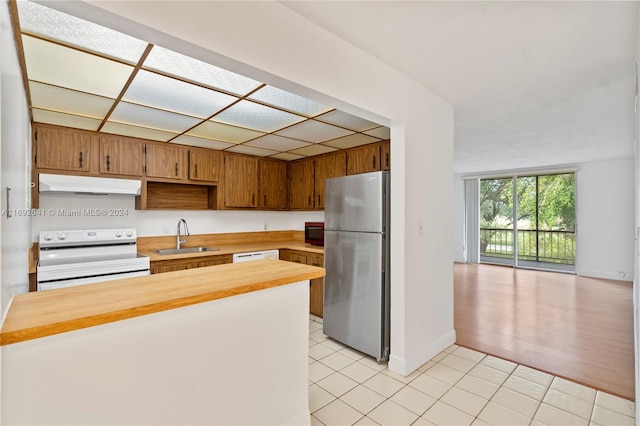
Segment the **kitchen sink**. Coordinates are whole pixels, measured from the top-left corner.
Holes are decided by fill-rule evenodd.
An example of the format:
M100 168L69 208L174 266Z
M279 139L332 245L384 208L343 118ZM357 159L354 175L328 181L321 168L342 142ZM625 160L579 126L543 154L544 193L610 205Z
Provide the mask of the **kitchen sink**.
M186 247L188 248L172 249L162 249L153 251L157 254L162 255L170 255L181 254L196 253L203 252L218 251L218 248L206 247Z

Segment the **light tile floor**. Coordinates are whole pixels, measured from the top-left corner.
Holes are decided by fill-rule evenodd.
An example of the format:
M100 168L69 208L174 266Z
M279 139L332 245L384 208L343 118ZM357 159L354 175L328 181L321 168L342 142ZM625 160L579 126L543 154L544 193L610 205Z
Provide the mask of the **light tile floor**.
M309 326L309 403L311 415L311 425L380 425L384 426L417 425L543 425L554 426L577 425L600 426L635 425L635 407L633 402L557 377L520 365L459 346L453 345L426 363L417 371L405 378L387 369L386 363L379 365L375 360L328 338L323 334L321 319L312 317Z

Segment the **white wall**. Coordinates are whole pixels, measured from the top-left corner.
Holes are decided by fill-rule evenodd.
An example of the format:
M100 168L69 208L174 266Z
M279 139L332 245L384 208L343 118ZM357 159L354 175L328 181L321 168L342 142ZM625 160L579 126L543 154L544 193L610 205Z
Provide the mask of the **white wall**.
M464 182L461 174L454 174L454 188L453 221L453 255L454 261L464 263L466 260L465 235L465 193Z
M453 140L453 108L429 91L395 70L301 17L279 2L191 2L167 1L150 3L89 1L85 2L53 2L52 5L150 41L243 74L365 118L391 127L392 172L391 267L392 281L391 368L407 374L445 346L453 338L453 307L451 227ZM418 224L424 222L424 236L418 236Z
M27 250L30 240L30 232L31 222L30 217L18 214L30 207L29 171L30 151L30 126L25 94L11 27L7 4L4 0L0 5L1 36L0 40L1 58L1 154L1 183L0 187L3 211L0 224L1 234L1 314L3 319L12 294L28 291L28 273ZM10 208L15 209L13 217L8 218L4 211L7 206L6 187L10 187Z

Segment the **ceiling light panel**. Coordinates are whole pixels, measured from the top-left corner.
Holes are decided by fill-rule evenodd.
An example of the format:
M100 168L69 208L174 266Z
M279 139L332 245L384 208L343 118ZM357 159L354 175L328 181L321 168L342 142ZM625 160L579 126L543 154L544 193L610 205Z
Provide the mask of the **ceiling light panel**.
M101 132L134 137L165 142L177 136L177 134L149 128L141 127L119 123L113 122L108 122L102 127Z
M244 96L259 87L262 83L232 72L198 60L178 53L158 46L154 46L143 65L145 68L152 69L166 73L211 87L220 89L235 94Z
M32 112L34 122L57 125L62 126L94 131L97 130L101 123L101 120L56 112L33 108Z
M28 36L22 36L28 79L111 98L117 98L134 68L127 65L45 41Z
M248 145L261 148L270 149L277 151L287 151L299 148L310 145L310 143L294 139L287 138L275 135L265 135L265 136L252 140L245 144Z
M322 142L351 134L353 132L334 126L312 120L308 120L304 122L287 128L277 132L276 134L301 140L315 143Z
M291 153L306 156L313 156L327 153L337 151L337 149L330 147L322 145L311 145L309 146L290 151Z
M195 118L158 109L146 107L120 101L109 118L109 121L113 121L121 123L178 133L183 132L199 123L202 120Z
M123 100L167 110L203 118L208 118L216 112L238 100L238 98L158 74L149 71L141 70L137 74L124 95Z
M187 135L223 141L237 144L262 136L264 133L229 125L211 121L207 121L188 131Z
M271 158L287 161L290 161L299 159L304 158L304 156L285 152L286 153L282 153L276 154L270 157Z
M95 118L102 120L108 112L114 103L114 99L107 98L58 87L30 81L29 85L31 97L31 107Z
M309 117L315 116L333 109L332 108L280 89L270 86L265 86L248 97L255 100L293 112Z
M236 144L209 139L194 137L192 136L182 135L174 139L170 142L179 144L199 147L212 149L221 150L234 146Z
M237 145L229 149L226 151L237 153L256 156L261 157L266 157L277 153L278 152L259 148L253 147L245 145Z
M379 142L379 139L363 134L357 133L345 137L334 139L325 143L326 145L337 148L342 149L346 149L376 142Z
M71 15L28 1L17 1L21 28L25 32L36 34L68 44L133 63L137 62L147 46L146 42Z
M213 120L229 124L266 132L271 132L304 120L303 117L269 107L264 106L250 101L243 100L232 106L214 117Z
M379 126L379 124L354 116L338 110L334 110L315 118L317 120L322 121L327 123L346 128L359 132L371 129Z
M390 138L390 128L383 126L381 126L364 132L362 133L379 138L385 140L389 140Z

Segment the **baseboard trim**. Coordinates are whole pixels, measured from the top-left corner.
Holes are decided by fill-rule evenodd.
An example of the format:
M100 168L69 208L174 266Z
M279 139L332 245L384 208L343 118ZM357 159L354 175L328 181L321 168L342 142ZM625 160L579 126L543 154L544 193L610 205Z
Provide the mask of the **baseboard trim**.
M605 279L614 280L620 281L633 282L633 276L628 276L629 274L622 276L618 273L598 271L588 270L575 271L577 275L585 277Z
M389 358L389 362L388 366L390 370L405 376L407 376L419 368L445 349L455 343L456 339L456 334L455 330L451 330L430 343L421 354L408 358L395 357L392 353Z

